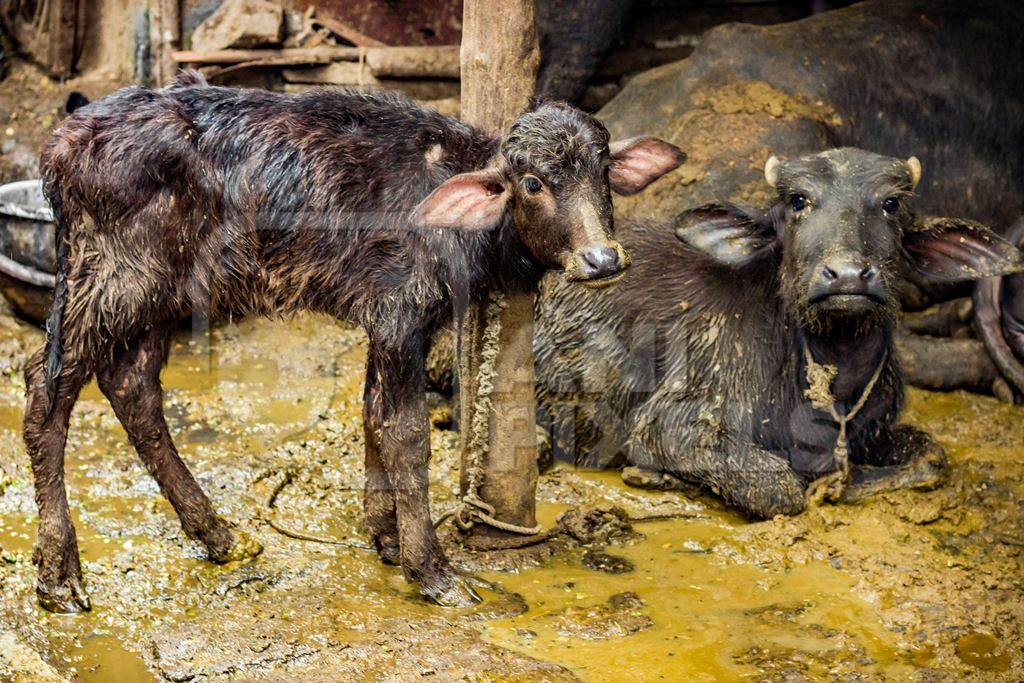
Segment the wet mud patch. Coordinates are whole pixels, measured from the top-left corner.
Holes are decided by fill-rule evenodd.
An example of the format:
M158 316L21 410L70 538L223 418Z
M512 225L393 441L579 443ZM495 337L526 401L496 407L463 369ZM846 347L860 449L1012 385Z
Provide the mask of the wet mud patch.
M183 456L225 517L261 540L266 551L255 560L218 567L205 561L201 547L184 536L173 513L135 456L105 401L91 385L74 415L67 460L69 492L94 612L70 617L45 614L36 606L31 555L36 520L29 471L19 434L23 387L15 370L5 376L0 396L0 679L32 669L76 680L255 680L437 677L482 680L736 679L952 679L1019 680L1024 674L1021 539L1024 411L973 395L911 392L908 419L932 431L949 452L953 465L948 483L934 492L892 494L856 505L827 506L801 516L751 524L701 494L630 488L616 472L594 472L558 465L539 480L539 517L546 528L565 518L578 534L506 572L490 570L471 553L451 551L462 566L490 584L483 605L468 610L441 610L424 603L396 568L383 565L365 548L298 540L278 533L269 521L310 536L365 546L360 517L362 470L361 394L365 344L363 335L320 318L305 316L282 322L254 321L215 330L209 339L181 332L164 375L171 426ZM432 509L437 515L454 503L458 477L457 434L433 429ZM38 331L16 328L26 349L41 343Z

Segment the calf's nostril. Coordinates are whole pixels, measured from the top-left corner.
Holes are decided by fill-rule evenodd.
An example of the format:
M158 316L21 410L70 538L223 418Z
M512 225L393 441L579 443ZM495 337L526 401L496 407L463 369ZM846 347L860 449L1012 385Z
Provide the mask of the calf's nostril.
M876 271L874 267L869 266L862 269L859 274L860 279L865 282L870 282L876 276Z
M595 247L584 250L581 255L581 259L584 267L584 273L589 277L599 277L615 273L619 270L619 258L617 249L609 247Z
M823 274L826 280L830 281L835 280L838 276L836 272L831 268L826 265L823 269Z

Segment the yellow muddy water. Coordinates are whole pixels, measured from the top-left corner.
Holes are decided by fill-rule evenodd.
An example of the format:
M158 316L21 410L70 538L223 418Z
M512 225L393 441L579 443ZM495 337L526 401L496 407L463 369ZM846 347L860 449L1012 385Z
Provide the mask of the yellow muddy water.
M363 549L297 541L274 532L265 519L321 537L366 543L360 524L362 335L320 318L303 316L289 321L253 321L216 330L210 339L180 333L164 376L168 419L180 451L222 514L263 541L265 553L254 561L219 567L204 561L202 548L184 537L170 508L131 451L122 430L95 386L88 387L72 421L67 461L68 485L86 579L95 607L89 615L51 616L35 606L31 557L36 519L27 460L19 437L23 392L18 374L8 373L0 393L0 631L10 631L60 675L78 681L219 680L381 680L427 679L638 681L826 680L1021 679L1024 673L1023 485L1024 410L972 395L911 392L907 419L935 433L953 462L949 481L937 491L890 494L855 506L826 506L797 517L749 524L708 497L629 489L615 473L581 471L562 464L540 478L540 516L545 525L573 506L617 505L633 517L669 515L674 518L634 523L639 537L598 548L564 545L550 556L538 554L516 572L481 568L488 561L460 556L460 566L494 585L476 609L444 611L422 602L400 574ZM434 429L431 479L434 514L452 502L458 478L455 433ZM40 674L14 668L0 648L0 678L34 680ZM286 475L292 477L270 512L265 502ZM26 350L40 341L36 331L20 330Z

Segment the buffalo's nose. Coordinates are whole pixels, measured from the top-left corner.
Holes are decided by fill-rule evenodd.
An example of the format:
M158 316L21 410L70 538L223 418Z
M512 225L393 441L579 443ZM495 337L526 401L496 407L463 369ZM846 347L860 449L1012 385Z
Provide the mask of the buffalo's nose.
M854 261L833 261L823 266L822 275L830 294L867 294L872 288L873 283L878 273L873 266Z
M617 273L621 268L618 249L607 246L594 246L583 250L579 255L580 269L584 276L591 279L605 277Z

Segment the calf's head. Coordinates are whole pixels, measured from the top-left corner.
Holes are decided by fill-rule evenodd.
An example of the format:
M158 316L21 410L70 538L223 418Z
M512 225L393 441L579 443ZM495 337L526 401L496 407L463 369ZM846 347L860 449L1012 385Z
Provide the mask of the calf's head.
M603 124L585 113L564 103L544 103L517 118L501 142L499 153L484 170L456 175L435 189L417 208L416 216L421 226L489 230L510 219L527 250L545 267L563 270L568 278L598 287L616 281L629 265L628 255L614 238L611 191L624 195L636 193L658 178L679 166L686 156L673 145L653 137L640 137L612 143Z
M897 287L904 262L936 280L953 281L992 276L1021 269L1021 252L982 225L959 219L917 219L912 208L913 192L921 176L921 165L915 157L903 160L851 148L842 148L783 161L771 156L765 167L765 179L776 189L778 201L762 212L718 203L683 212L677 223L677 237L720 263L739 269L781 249L778 278L783 302L798 324L816 331L844 329L860 330L894 316L898 310Z

